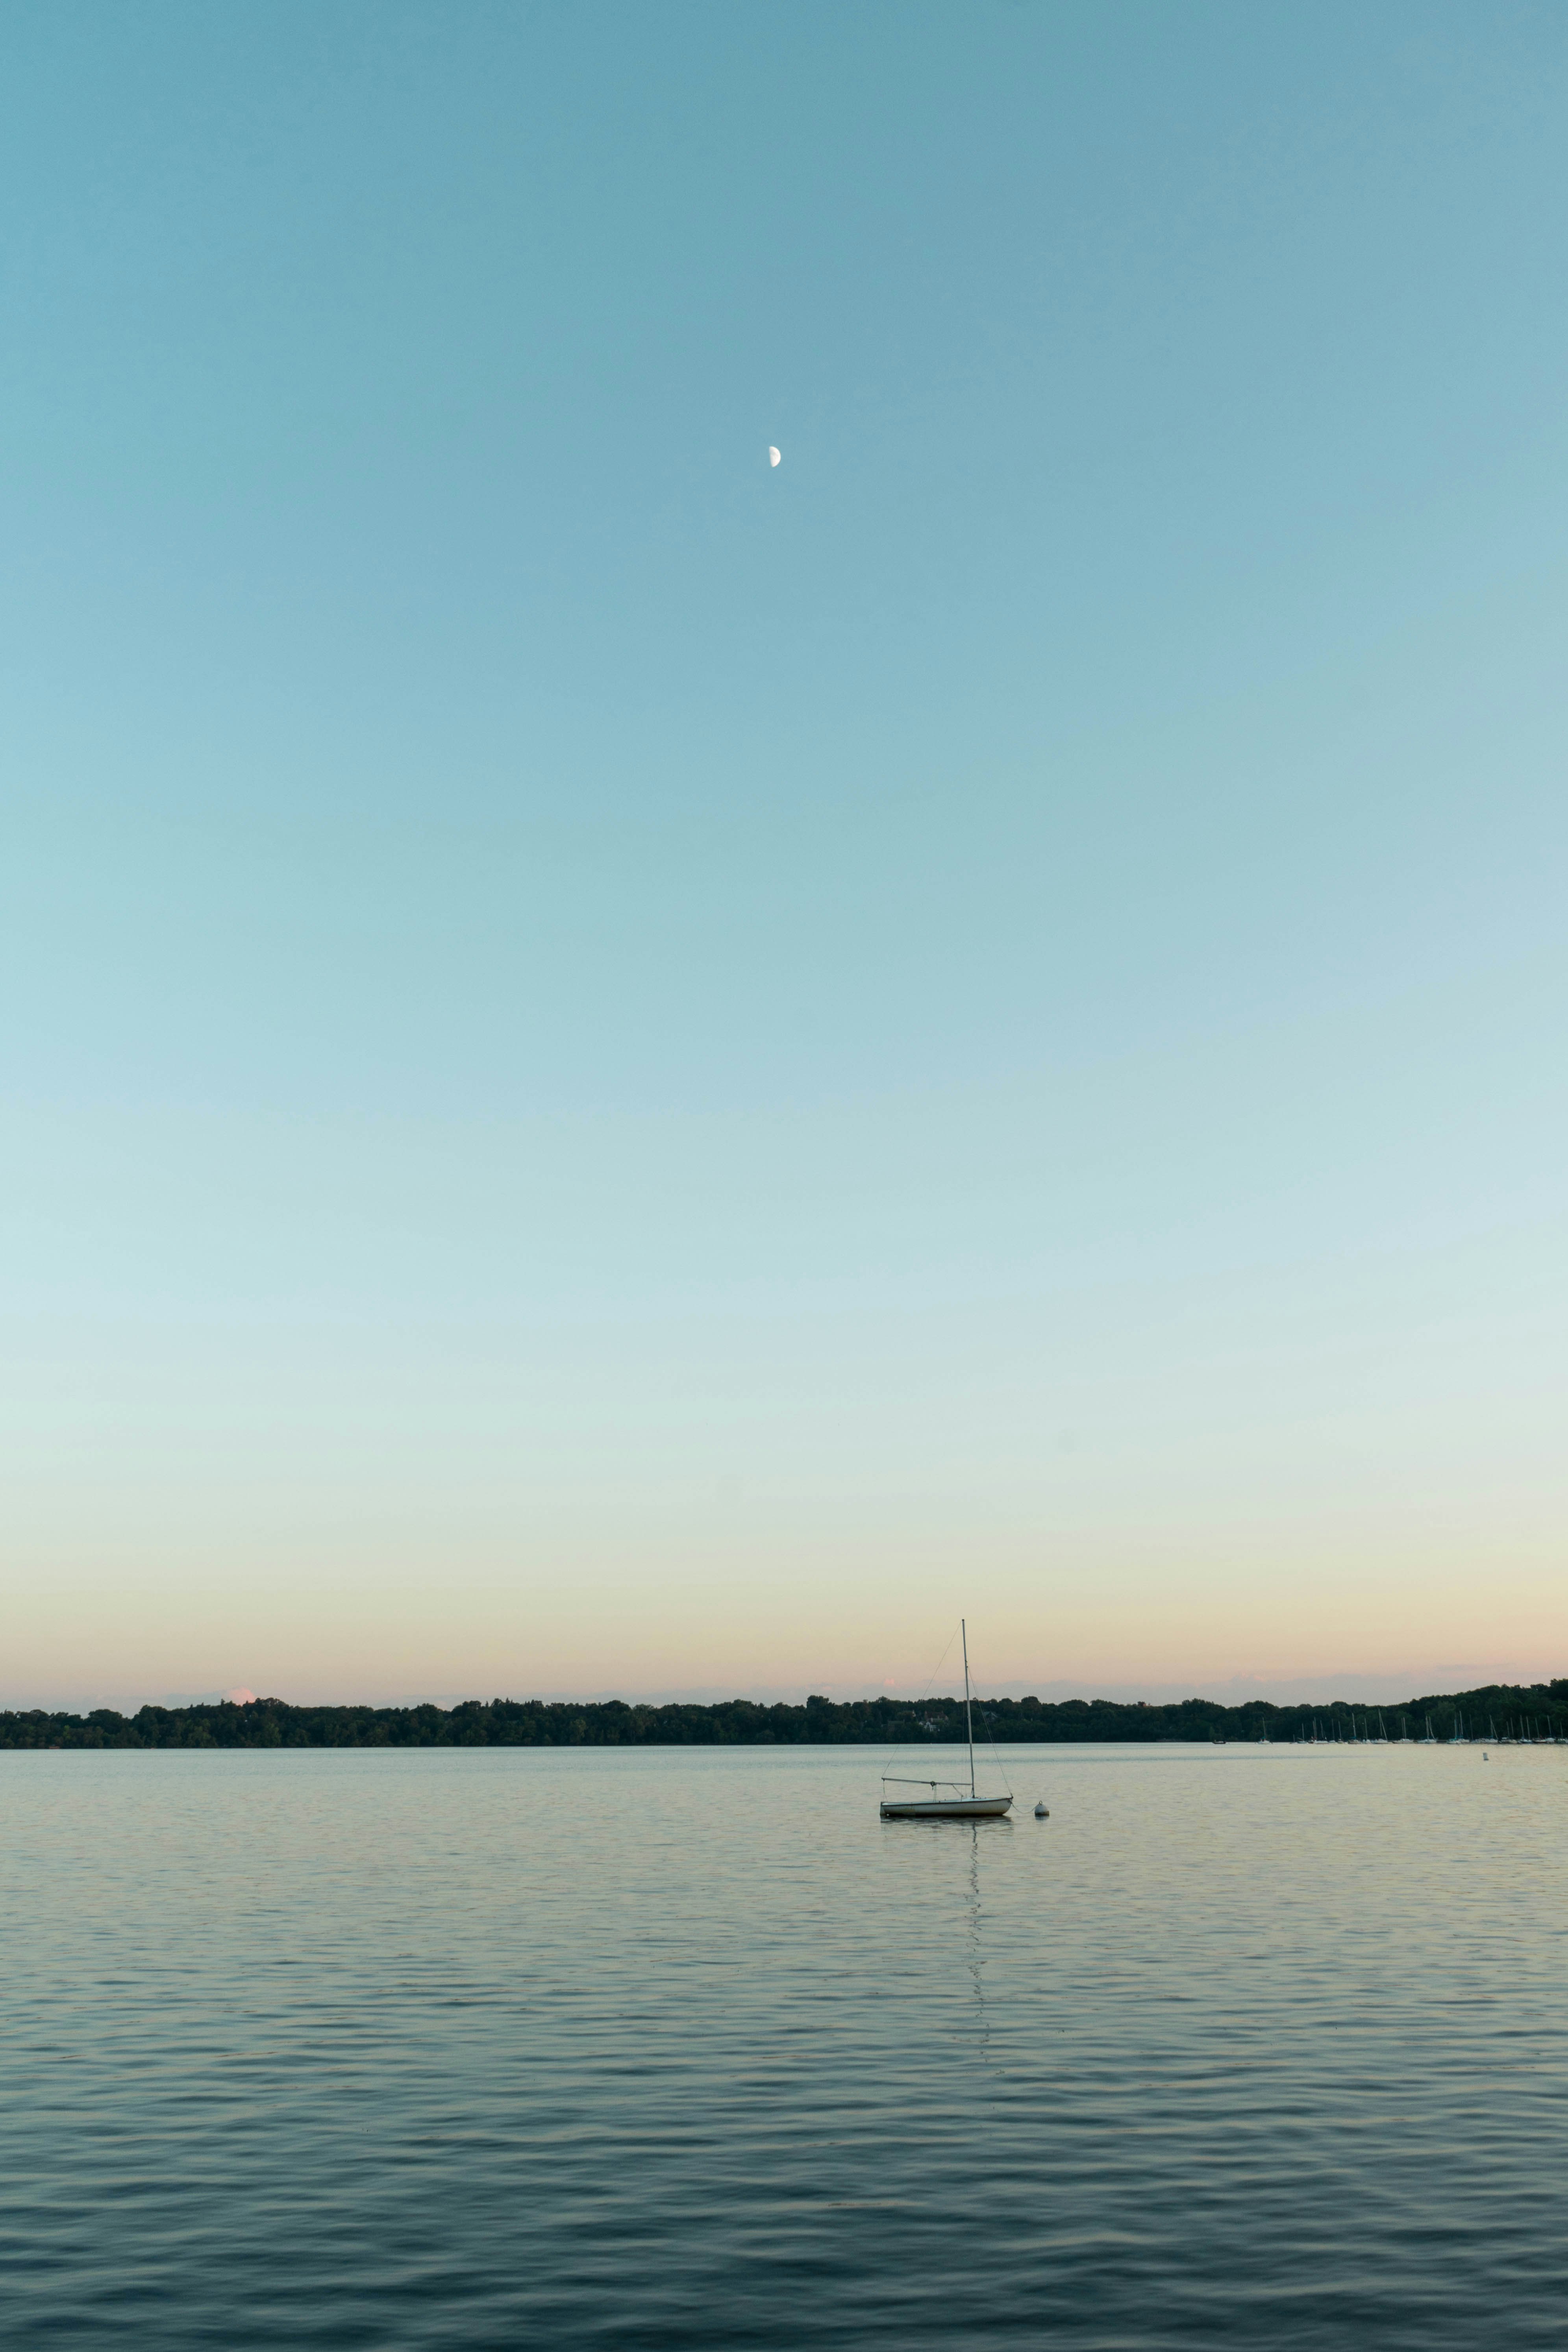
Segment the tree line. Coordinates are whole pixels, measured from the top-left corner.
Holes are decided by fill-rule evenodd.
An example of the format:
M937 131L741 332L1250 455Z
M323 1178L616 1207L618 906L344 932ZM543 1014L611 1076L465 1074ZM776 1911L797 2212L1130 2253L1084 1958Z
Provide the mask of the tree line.
M815 1695L800 1704L728 1700L717 1704L468 1700L452 1707L298 1706L275 1697L174 1707L146 1705L129 1717L103 1707L85 1715L39 1710L0 1711L0 1748L165 1748L473 1746L949 1745L964 1738L963 1703L947 1697L915 1701L887 1696L843 1702ZM1484 1738L1523 1727L1533 1737L1568 1737L1568 1677L1529 1686L1493 1685L1468 1692L1420 1697L1379 1711L1346 1702L1293 1707L1254 1699L1235 1706L1196 1697L1172 1704L996 1698L975 1703L975 1734L1003 1744L1237 1740L1282 1742L1314 1736L1351 1738L1375 1735L1448 1738L1459 1727Z

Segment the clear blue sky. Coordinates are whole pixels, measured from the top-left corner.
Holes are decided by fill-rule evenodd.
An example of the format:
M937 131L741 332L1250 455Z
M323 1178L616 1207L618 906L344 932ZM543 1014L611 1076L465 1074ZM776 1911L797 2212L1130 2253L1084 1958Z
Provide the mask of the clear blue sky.
M151 5L12 8L0 111L5 1066L6 1649L0 1698L245 1683L292 1694L851 1685L918 1675L965 1606L994 1682L1565 1667L1564 672L1568 585L1568 18L1546 5Z

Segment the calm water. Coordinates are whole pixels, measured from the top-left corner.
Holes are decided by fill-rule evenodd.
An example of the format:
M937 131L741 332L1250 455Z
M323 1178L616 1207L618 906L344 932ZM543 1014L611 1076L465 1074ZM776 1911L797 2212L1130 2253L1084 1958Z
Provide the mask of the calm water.
M0 1908L6 1959L0 2321L8 2346L508 2347L1557 2347L1568 2326L1568 1959L1563 1858L1568 1750L1254 1749L1029 1750L1010 1759L1021 1814L1002 1825L881 1825L875 1754L847 1750L0 1755Z

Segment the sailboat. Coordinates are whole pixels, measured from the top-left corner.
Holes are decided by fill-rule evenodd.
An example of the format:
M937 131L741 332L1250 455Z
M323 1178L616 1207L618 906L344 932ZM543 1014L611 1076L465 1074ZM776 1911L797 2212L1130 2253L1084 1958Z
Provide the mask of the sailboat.
M966 1622L961 1620L963 1651L966 1730L969 1759L969 1790L965 1796L962 1781L921 1780L889 1775L882 1776L881 1818L909 1820L993 1818L1006 1815L1014 1800L1010 1791L994 1797L977 1794L972 1716L972 1697L967 1656ZM925 1788L930 1793L924 1798L889 1798L888 1788Z

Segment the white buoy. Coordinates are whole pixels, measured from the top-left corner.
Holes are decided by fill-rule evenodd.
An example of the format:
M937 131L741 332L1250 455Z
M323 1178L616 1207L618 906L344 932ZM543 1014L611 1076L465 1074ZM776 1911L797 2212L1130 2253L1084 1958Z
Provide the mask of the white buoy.
M1036 1819L1048 1818L1048 1809L1041 1802L1037 1802L1034 1810Z

